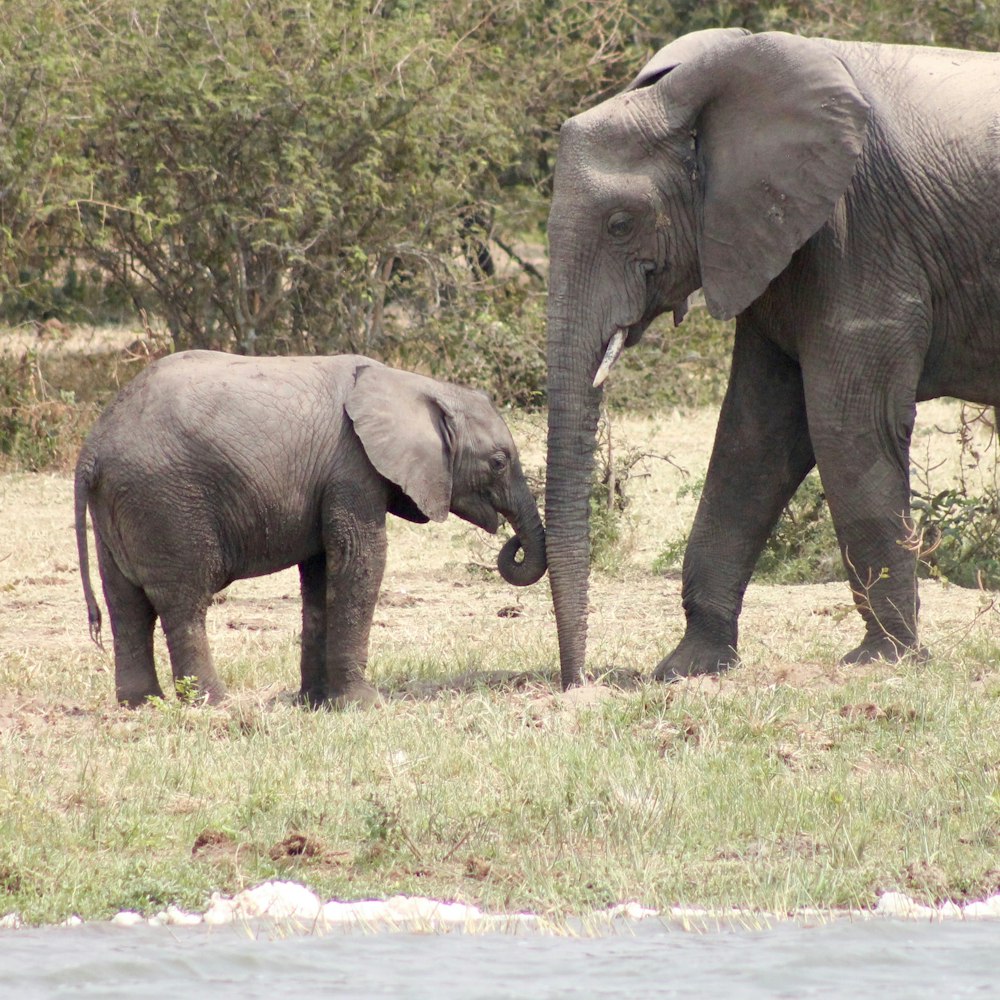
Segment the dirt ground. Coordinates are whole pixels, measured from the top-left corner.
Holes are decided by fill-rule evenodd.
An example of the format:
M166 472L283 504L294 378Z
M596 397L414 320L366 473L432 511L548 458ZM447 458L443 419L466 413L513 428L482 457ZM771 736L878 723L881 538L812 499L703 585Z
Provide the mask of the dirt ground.
M505 585L493 568L501 542L453 517L443 524L416 526L390 517L389 559L371 639L373 664L381 653L431 660L442 657L486 667L506 648L528 644L555 674L558 665L548 583L521 590ZM617 571L592 574L589 663L592 672L614 667L644 674L678 641L683 629L679 574L654 575L651 564L667 543L686 532L694 513L695 499L677 494L684 483L704 475L717 417L714 408L691 413L671 412L652 418L616 417L612 429L613 447L620 456L633 449L643 454L625 486L630 501ZM60 474L9 474L0 476L0 655L24 652L79 658L80 669L108 671L108 692L111 696L110 657L90 644L78 572L73 523L71 476ZM741 621L741 649L745 664L763 683L828 684L843 679L835 659L858 641L862 629L845 584L770 586L751 582ZM299 627L298 577L295 568L266 578L236 582L209 613L210 639L217 661L289 647ZM938 653L945 653L971 634L996 634L1000 620L985 594L924 580L921 586L922 639ZM913 452L942 485L956 468L960 453L953 432L959 421L958 404L948 400L921 405ZM544 459L544 419L537 416L510 420L526 469L540 469ZM62 346L58 330L49 340L52 350ZM274 683L292 686L295 679L287 676Z

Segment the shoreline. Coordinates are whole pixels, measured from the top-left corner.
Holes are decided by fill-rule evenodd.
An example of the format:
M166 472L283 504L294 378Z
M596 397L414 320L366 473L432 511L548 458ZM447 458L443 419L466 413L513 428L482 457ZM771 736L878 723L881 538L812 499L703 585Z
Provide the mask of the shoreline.
M133 910L122 910L106 921L86 921L75 915L55 924L32 925L23 923L16 911L0 916L0 930L25 930L102 924L121 927L217 927L265 920L286 932L317 933L335 931L440 933L445 932L566 934L594 936L655 918L687 932L706 933L715 930L765 930L780 924L799 921L871 920L881 918L930 922L1000 920L1000 893L960 905L949 900L936 906L926 905L896 890L882 893L873 909L801 909L784 915L739 908L717 910L695 907L674 906L659 910L631 901L576 916L556 919L529 912L489 913L474 905L405 895L355 901L323 900L302 883L273 879L229 896L213 892L208 907L199 914L171 905L149 918Z

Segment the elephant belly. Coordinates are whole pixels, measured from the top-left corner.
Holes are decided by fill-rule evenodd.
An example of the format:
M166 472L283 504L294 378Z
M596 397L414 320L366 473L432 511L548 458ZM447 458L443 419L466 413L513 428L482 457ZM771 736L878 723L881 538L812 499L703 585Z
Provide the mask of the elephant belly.
M226 533L229 537L223 541L223 557L226 573L230 580L262 576L281 571L305 561L323 550L323 545L318 518L296 521L290 517L269 519L238 527Z
M982 405L993 406L1000 405L1000 289L998 287L995 306L976 310L971 317L949 324L944 335L935 337L927 356L917 389L917 400L949 396Z
M982 374L978 377L971 373L956 373L950 376L938 376L922 377L918 386L916 398L918 402L945 396L951 397L982 406L1000 406L1000 370L987 374Z

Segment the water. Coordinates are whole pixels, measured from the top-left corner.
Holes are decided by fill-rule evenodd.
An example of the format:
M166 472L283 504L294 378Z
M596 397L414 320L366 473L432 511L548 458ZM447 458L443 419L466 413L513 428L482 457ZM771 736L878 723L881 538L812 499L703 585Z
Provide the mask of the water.
M178 928L119 927L103 924L0 932L0 996L25 1000L76 997L176 1000L180 997L298 1000L311 994L336 997L456 1000L636 997L796 998L866 996L920 998L994 997L1000 994L1000 921L927 923L886 919L859 921L841 920L818 926L786 923L765 931L734 930L693 933L653 920L617 926L616 932L593 937L490 933L333 932L321 936L279 933L270 925Z

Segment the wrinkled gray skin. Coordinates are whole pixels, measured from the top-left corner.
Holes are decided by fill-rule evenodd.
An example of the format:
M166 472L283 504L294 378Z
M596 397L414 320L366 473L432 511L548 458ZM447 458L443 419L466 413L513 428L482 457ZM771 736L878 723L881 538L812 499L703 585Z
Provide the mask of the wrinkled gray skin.
M90 584L85 520L88 504L94 525L99 565L114 643L116 694L129 707L161 694L153 662L154 621L158 615L165 634L174 678L194 678L199 692L215 702L225 694L206 643L205 620L211 597L234 580L271 573L298 564L302 591L301 700L307 703L371 703L375 692L365 679L369 633L385 563L387 511L416 522L443 521L450 511L493 534L501 513L518 533L502 550L498 563L502 575L513 585L531 585L545 572L544 532L512 439L503 420L485 394L389 368L362 357L249 358L193 350L157 361L128 385L104 413L83 447L76 471L76 527L82 577L92 635L99 639L100 613Z
M903 544L909 516L908 452L917 401L948 394L983 404L1000 404L1000 55L917 47L851 43L721 28L680 37L658 53L626 91L563 124L549 228L551 262L548 318L549 418L546 513L547 553L558 627L564 687L582 680L586 642L588 493L600 396L592 384L617 332L630 347L654 317L671 309L679 323L689 295L701 286L713 316L737 319L732 367L707 478L683 565L683 601L688 625L680 645L655 668L657 679L717 671L737 662L737 620L751 571L783 507L809 470L818 465L866 635L844 662L897 657L918 648L914 551Z

